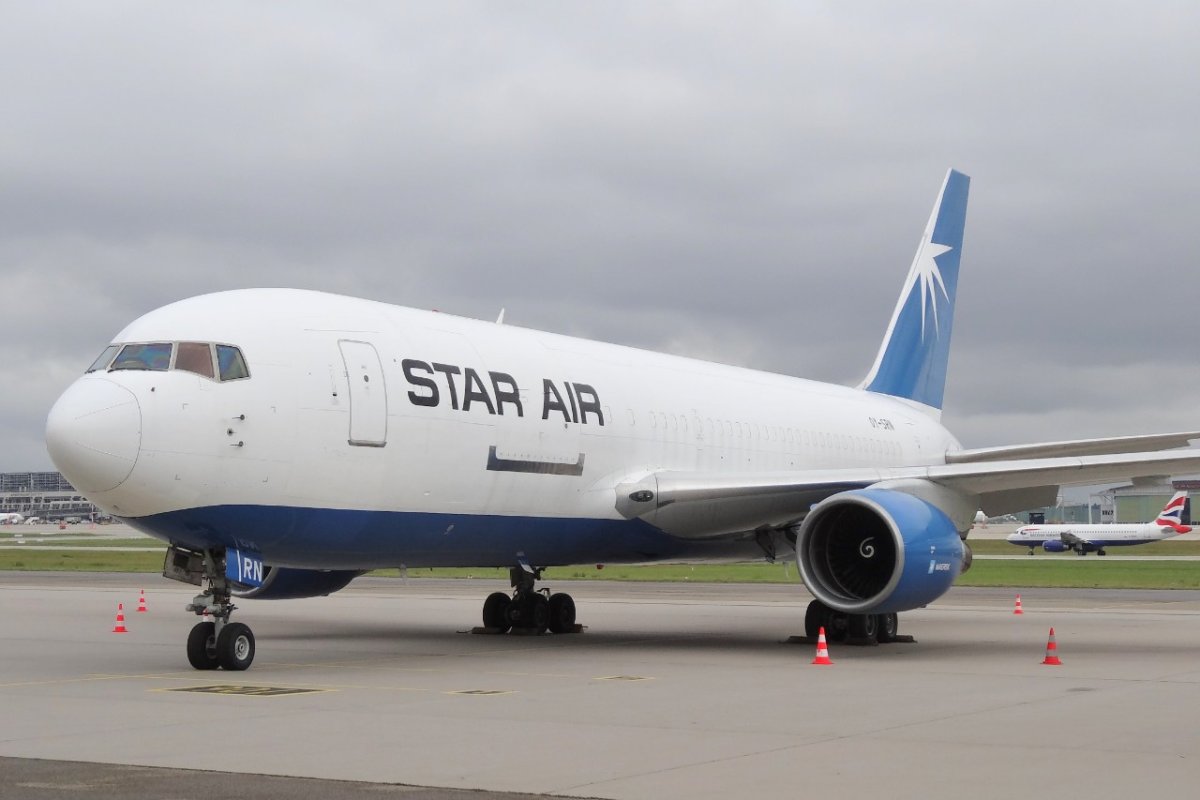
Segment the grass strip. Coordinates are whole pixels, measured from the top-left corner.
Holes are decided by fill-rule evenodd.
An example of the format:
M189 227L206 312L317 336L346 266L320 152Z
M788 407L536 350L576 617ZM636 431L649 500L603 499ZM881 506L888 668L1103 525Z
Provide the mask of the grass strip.
M969 571L958 579L957 585L966 586L1031 588L1038 587L1136 589L1200 589L1200 562L1144 561L1113 561L1094 556L1083 558L1066 555L1007 560L977 560ZM547 580L587 580L720 583L799 583L795 564L788 562L774 564L758 563L712 564L607 565L599 570L593 564L547 568ZM130 552L99 548L89 550L16 549L0 548L0 570L35 571L84 571L161 573L164 552ZM413 568L403 571L396 569L374 571L370 574L383 577L434 578L470 578L483 579L508 585L508 569L486 568Z
M1135 546L1111 546L1105 549L1110 555L1163 556L1200 556L1200 541L1186 540L1166 540ZM968 539L971 549L977 555L1022 555L1028 552L1028 548L1010 544L1003 540L989 539ZM1061 554L1050 554L1038 547L1033 558L1042 557L1055 558L1078 557L1071 553ZM1094 557L1091 553L1088 558Z
M148 537L129 539L112 539L106 538L98 539L62 538L55 537L48 539L37 539L27 538L20 544L12 540L0 541L0 551L6 546L16 546L30 548L49 548L82 547L101 549L108 548L153 548L165 551L166 545L159 540Z

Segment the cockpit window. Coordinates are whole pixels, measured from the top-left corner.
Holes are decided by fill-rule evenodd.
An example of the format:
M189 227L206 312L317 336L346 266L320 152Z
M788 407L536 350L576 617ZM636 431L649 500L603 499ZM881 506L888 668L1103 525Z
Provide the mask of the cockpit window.
M110 368L112 370L136 370L167 371L171 363L172 343L152 343L150 344L129 344L124 346Z
M189 371L211 379L214 378L213 360L211 346L207 343L179 342L174 369Z
M86 372L105 370L140 370L157 371L178 370L190 372L212 380L229 381L251 377L240 348L229 345L219 345L203 342L180 342L176 343L157 343L117 344L109 345Z
M226 345L216 345L217 357L221 381L227 381L249 377L249 371L239 348Z
M85 374L106 369L111 362L116 353L121 349L121 345L109 345L100 355L86 371Z

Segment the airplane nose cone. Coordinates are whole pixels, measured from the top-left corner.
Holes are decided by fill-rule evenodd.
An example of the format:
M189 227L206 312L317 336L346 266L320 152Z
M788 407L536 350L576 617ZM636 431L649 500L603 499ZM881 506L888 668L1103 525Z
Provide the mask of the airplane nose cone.
M132 471L138 456L141 438L141 412L136 397L124 387L103 378L89 376L76 382L58 399L48 415L46 431L46 445L51 458L60 471L75 488L82 492L101 492L113 489L120 485Z

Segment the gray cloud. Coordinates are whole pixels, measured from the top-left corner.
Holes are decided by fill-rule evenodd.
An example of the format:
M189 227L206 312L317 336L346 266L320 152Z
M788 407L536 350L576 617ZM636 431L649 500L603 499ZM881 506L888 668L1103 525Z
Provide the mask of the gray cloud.
M1191 4L1009 4L981 9L953 3L809 7L772 4L358 4L349 9L318 4L174 6L132 2L23 4L6 9L0 31L0 79L7 119L0 134L0 278L6 391L0 397L0 470L49 468L40 429L54 397L128 320L188 295L243 286L296 285L491 318L504 306L515 324L841 382L856 381L870 365L944 169L953 165L973 175L946 419L967 446L1197 427L1200 392L1194 373L1200 283L1192 275L1200 252L1199 108L1191 100L1200 12Z

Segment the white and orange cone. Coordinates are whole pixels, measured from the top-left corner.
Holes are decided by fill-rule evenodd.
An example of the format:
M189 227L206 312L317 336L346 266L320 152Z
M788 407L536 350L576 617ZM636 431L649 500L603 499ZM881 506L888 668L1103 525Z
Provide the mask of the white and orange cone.
M1057 654L1057 648L1054 628L1050 627L1049 636L1043 665L1063 665Z
M1020 594L1016 595L1014 611L1012 613L1015 615L1021 615L1024 613L1022 609L1022 603Z
M123 607L123 603L119 603L116 615L115 626L112 632L115 633L126 633L128 632L125 626Z
M140 591L139 604L136 611L139 613L144 613L148 611L146 606L146 602L144 593L144 589Z
M812 663L814 665L832 665L833 663L829 656L827 645L826 636L824 626L819 629L816 655Z

